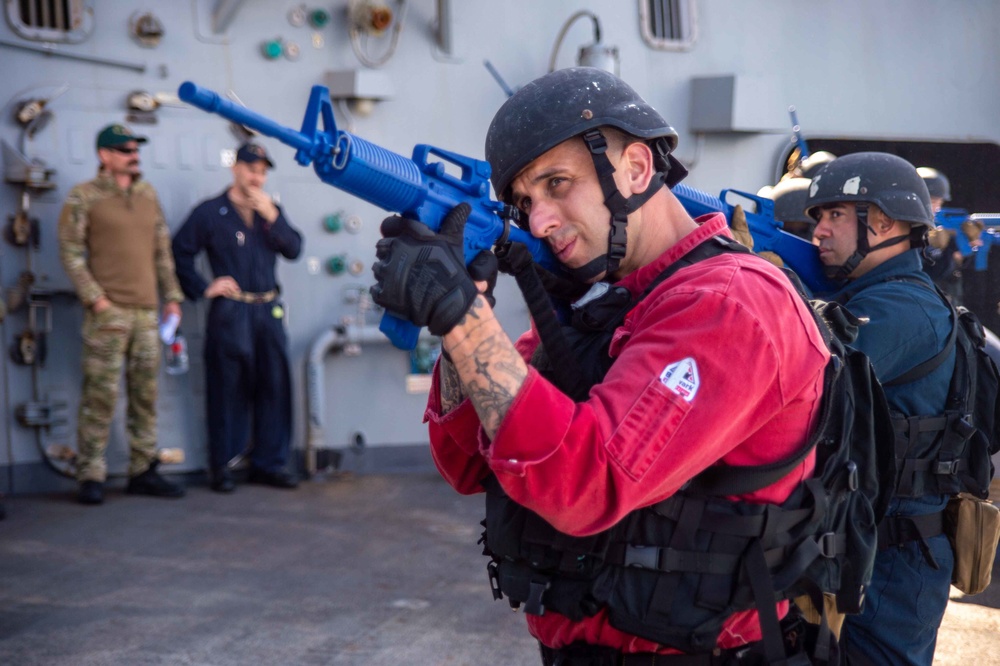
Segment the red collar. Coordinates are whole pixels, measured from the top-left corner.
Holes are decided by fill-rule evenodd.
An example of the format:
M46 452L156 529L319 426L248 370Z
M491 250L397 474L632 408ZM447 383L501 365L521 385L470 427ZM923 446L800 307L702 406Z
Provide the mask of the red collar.
M714 236L721 235L732 238L725 216L721 213L714 213L699 217L695 220L700 226L685 236L677 243L669 248L654 261L632 272L616 284L626 287L634 296L638 296L650 283L668 267L697 246Z

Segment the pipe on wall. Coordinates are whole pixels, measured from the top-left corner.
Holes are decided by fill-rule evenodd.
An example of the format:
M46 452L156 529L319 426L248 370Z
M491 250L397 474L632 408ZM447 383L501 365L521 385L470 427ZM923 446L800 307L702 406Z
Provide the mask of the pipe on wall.
M311 343L307 358L306 374L307 430L305 453L306 473L312 477L317 471L316 451L325 445L324 420L325 392L325 359L328 354L339 354L352 345L386 345L390 341L379 329L377 325L339 325L326 330ZM421 329L420 338L433 338L426 329Z

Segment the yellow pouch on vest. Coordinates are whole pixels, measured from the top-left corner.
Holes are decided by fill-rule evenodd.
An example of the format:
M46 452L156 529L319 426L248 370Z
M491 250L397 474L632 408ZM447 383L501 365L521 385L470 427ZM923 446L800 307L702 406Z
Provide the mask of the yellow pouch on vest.
M827 619L827 623L834 637L839 641L841 630L847 616L837 610L836 597L833 593L823 593L824 607ZM806 622L816 625L821 623L822 617L812 600L807 594L793 598L793 602L798 606Z
M1000 533L1000 509L991 503L963 493L949 501L945 514L945 529L954 551L955 563L952 579L953 585L963 592L972 595L980 593L989 586Z

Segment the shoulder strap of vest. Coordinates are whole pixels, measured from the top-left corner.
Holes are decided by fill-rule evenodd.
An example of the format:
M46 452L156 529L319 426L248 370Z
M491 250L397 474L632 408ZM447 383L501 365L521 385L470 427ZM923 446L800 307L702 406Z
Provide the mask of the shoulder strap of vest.
M655 277L646 288L625 310L621 311L614 327L620 326L624 321L626 314L663 282L681 270L704 260L727 253L751 253L748 249L733 239L716 235L699 244L671 264Z
M749 493L772 484L786 475L807 456L817 443L814 438L810 438L806 446L784 459L766 465L741 467L727 466L714 466L704 471L685 486L686 490L695 494L712 495L736 495ZM714 236L710 239L698 245L664 270L654 279L637 300L641 300L650 294L657 286L680 270L712 257L731 252L750 254L750 250L736 241L724 236ZM805 298L800 287L796 285L796 291ZM828 338L829 332L824 330L824 337Z
M785 476L804 460L817 444L824 428L817 427L804 446L782 459L768 464L751 466L713 465L694 478L685 486L685 490L693 494L713 496L743 495L771 485ZM828 348L833 352L837 343L835 335L813 308L808 308ZM809 300L797 276L786 269L784 272L799 295L807 304ZM820 412L824 414L828 411L829 391L824 390ZM832 382L832 369L829 365L825 371L824 384L826 390ZM744 251L750 252L737 242L723 239L736 245Z
M585 400L590 386L579 362L553 312L551 303L540 278L534 269L535 265L522 244L509 244L501 257L507 266L504 271L513 274L536 325L543 349L552 361L552 368L557 380L557 384L564 392L575 400ZM655 277L639 297L614 314L614 319L604 322L604 327L611 331L621 325L628 311L649 294L661 283L678 271L699 261L728 252L750 252L734 240L720 236L713 236L684 255Z
M669 266L655 278L647 287L636 301L640 301L650 294L658 285L682 269L712 257L731 252L749 254L750 250L733 239L717 235L698 245Z
M945 361L955 344L959 324L958 315L951 303L936 285L929 285L922 280L906 276L898 276L885 281L888 282L901 281L920 285L928 289L933 288L944 304L948 306L951 314L952 326L947 340L944 346L937 354L891 380L882 382L883 387L898 386L909 383L926 376L935 370Z
M587 305L583 306L582 311L587 313L580 319L582 330L598 330L610 332L623 324L628 312L649 295L657 286L682 269L712 257L731 252L750 252L736 241L720 236L713 236L686 253L655 276L642 293L636 298L629 297L624 301L609 301L606 297L612 294L607 293L594 299ZM574 316L574 326L578 325L577 312ZM626 292L625 288L611 288Z

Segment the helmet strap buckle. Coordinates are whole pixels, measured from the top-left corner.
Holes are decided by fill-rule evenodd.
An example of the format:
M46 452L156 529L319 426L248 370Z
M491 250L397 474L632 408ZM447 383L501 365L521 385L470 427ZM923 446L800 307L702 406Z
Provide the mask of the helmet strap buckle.
M613 216L610 224L609 237L609 248L607 256L607 275L609 276L619 268L621 262L624 258L626 253L627 239L627 214L623 213L618 213Z
M582 135L583 139L586 143L590 152L592 155L605 154L607 150L607 142L601 131L595 128L588 131Z

